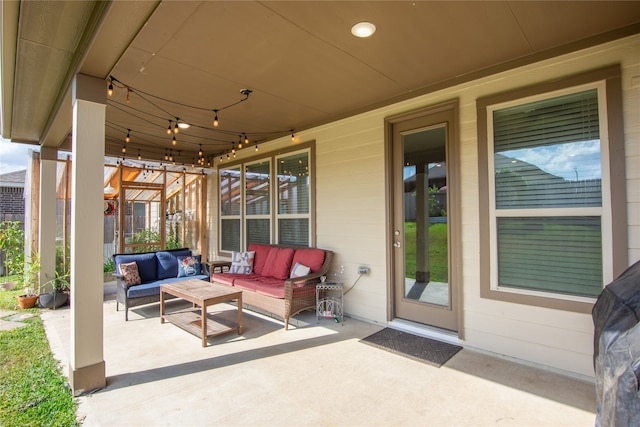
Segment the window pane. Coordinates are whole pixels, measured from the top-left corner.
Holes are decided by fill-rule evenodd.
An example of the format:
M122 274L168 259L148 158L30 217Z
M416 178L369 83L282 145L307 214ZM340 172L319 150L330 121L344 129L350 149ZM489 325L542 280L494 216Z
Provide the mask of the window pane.
M281 244L292 244L308 246L309 244L309 220L306 218L280 219L278 223L278 242Z
M498 240L498 270L500 286L588 296L597 296L602 290L602 286L601 221L599 217L539 217L535 218L497 218Z
M247 247L250 243L265 244L270 244L270 219L247 219L246 223L247 231Z
M239 167L232 169L220 170L220 212L222 216L235 215L240 215L240 211L241 207L240 203L241 199L240 188L240 168Z
M268 215L270 212L270 161L266 160L259 163L256 163L246 166L245 182L246 188L246 215Z
M601 187L601 153L597 97L597 90L592 90L579 93L526 104L494 111L494 153L496 209L530 208L602 206Z
M309 213L310 203L310 189L308 151L290 156L278 158L278 214L305 214Z
M240 251L240 219L221 219L221 245L220 249L224 251Z

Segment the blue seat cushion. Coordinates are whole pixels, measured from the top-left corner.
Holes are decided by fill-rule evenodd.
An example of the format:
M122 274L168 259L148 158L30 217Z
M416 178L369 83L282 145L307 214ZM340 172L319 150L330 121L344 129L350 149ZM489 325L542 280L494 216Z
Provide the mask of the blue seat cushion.
M158 264L157 279L164 279L173 277L177 277L178 273L178 263L177 256L191 256L192 254L191 250L187 249L179 249L181 250L169 251L160 251L156 253Z
M115 256L114 259L115 264L119 266L120 264L125 263L136 262L141 280L142 283L157 281L157 259L155 253L143 253L141 254L120 254ZM118 272L121 273L118 266ZM176 276L177 274L177 266L176 268Z
M127 290L127 297L132 298L152 296L159 295L160 291L160 284L167 283L185 280L182 276L181 278L174 277L172 278L168 278L148 283L144 283L140 285L131 286ZM198 279L208 281L210 278L206 275L198 275L196 276L190 276L189 279Z

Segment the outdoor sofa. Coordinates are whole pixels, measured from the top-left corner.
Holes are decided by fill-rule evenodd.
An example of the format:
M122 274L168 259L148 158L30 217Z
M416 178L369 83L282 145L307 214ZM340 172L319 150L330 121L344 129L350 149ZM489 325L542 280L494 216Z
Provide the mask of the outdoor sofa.
M187 248L139 253L115 254L113 258L116 269L114 276L117 280L116 295L116 310L119 310L119 304L124 305L125 318L127 322L129 308L160 301L160 284L190 279L209 280L209 273L205 263L201 262L200 255L192 256L192 251ZM168 299L175 298L168 294L164 297Z
M229 272L220 273L211 271L210 281L218 284L235 287L241 289L243 304L255 307L283 318L287 330L290 317L304 310L315 308L316 300L315 286L320 281L320 277L328 273L333 256L333 251L314 248L284 245L268 245L250 244L246 252L234 252Z

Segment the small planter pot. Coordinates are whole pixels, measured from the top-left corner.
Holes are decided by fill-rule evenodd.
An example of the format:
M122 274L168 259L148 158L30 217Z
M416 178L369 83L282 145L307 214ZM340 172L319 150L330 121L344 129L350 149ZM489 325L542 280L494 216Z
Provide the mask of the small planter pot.
M35 307L35 305L38 299L38 296L34 296L20 295L18 298L18 302L20 310L21 309L26 309Z
M68 299L68 294L61 292L56 292L54 293L45 293L41 294L38 298L38 303L40 307L45 308L51 309L55 309L67 303Z

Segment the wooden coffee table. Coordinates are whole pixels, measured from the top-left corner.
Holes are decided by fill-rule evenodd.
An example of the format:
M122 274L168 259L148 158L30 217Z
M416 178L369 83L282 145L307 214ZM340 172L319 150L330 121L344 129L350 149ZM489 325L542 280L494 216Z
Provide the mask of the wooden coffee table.
M161 323L167 321L201 338L203 347L207 347L207 338L237 330L237 334L242 334L242 291L226 286L195 279L190 279L160 285L160 317ZM237 324L212 315L207 315L207 307L219 303L237 300ZM190 302L201 309L191 309L165 314L165 294L169 294Z

